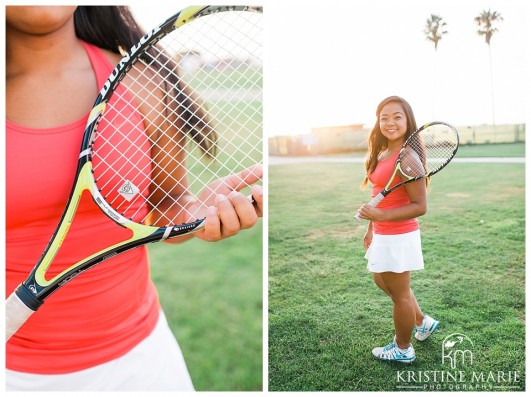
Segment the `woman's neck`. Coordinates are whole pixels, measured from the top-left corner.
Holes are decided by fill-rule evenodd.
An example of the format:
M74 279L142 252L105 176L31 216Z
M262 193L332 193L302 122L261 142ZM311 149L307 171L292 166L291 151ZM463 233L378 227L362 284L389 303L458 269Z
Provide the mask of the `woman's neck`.
M75 35L75 30L73 20L54 31L44 35L28 34L6 26L6 78L21 74L50 69L57 70L62 66L67 64L73 59L77 59L77 51L83 51L82 45Z
M397 140L393 141L388 141L387 146L387 151L389 154L394 153L399 150L402 146L404 142L403 140Z
M7 119L17 124L31 128L50 128L64 125L78 120L86 115L97 94L97 81L89 58L81 41L75 36L73 22L69 25L45 35L29 35L16 31L8 31L6 45L6 113Z

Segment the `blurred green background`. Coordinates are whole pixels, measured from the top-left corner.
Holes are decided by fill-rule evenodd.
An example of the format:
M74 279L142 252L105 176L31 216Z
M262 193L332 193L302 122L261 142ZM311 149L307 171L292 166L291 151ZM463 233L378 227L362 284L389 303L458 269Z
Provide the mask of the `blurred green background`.
M249 391L262 390L262 300L262 221L260 220L253 228L241 231L238 235L212 244L195 238L182 244L154 244L149 247L151 261L152 277L159 292L161 303L171 328L180 345L195 387L199 391Z

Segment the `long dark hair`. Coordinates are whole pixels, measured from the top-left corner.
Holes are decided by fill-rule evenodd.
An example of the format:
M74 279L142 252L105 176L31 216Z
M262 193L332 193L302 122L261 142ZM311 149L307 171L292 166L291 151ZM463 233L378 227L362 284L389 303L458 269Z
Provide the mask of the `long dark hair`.
M78 38L103 49L120 54L120 48L128 50L142 38L145 33L135 19L128 6L79 6L74 13L75 32ZM167 91L172 95L167 95L165 100L171 98L178 108L179 116L184 121L183 130L193 138L207 155L211 157L215 155L216 147L215 143L217 136L209 121L206 113L194 99L195 95L189 87L182 83L176 72L177 68L168 68L167 65L171 63L168 56L168 62L163 63L167 66L163 68L155 62L147 62L165 77Z
M402 107L406 116L407 122L407 129L405 139L407 139L413 132L417 130L417 126L412 108L406 100L398 96L390 96L381 101L376 110L376 121L374 126L372 129L368 139L368 152L365 161L366 175L361 185L362 189L366 187L368 183L370 174L375 170L378 163L378 156L388 147L388 139L381 133L379 118L380 118L380 114L384 106L392 102L400 104Z

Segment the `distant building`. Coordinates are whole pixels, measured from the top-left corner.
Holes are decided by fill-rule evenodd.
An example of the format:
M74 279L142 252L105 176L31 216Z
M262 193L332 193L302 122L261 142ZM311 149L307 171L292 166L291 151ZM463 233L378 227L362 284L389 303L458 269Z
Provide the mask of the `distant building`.
M367 147L367 138L369 130L361 124L353 124L344 126L333 126L312 128L311 134L295 136L287 136L273 137L269 139L269 151L270 155L315 155L361 151L365 151Z
M312 128L311 134L299 136L287 136L273 137L269 139L269 154L273 156L293 156L302 155L311 156L360 151L367 151L367 141L371 128L360 124L342 126L333 126ZM458 127L461 145L489 144L506 143L525 143L526 124L504 124L495 126L489 125L477 125Z
M365 128L363 124L351 124L353 125L320 127L312 128L312 133L317 139L318 148L321 154L332 153L350 152L355 151L365 151L367 147L367 140L369 129Z

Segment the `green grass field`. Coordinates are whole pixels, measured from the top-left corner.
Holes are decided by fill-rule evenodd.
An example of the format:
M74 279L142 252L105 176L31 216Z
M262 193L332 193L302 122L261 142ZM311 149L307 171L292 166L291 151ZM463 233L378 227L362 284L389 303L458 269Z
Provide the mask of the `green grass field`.
M525 143L501 143L499 144L489 144L467 145L460 145L457 152L456 157L525 157ZM362 158L366 155L366 151L355 151L357 152L341 153L330 155L330 157L353 157Z
M524 164L453 164L432 179L428 213L420 219L426 270L412 273L412 287L424 312L440 320L440 329L424 343L413 341L418 359L409 366L379 362L371 357L371 348L389 343L394 335L391 300L374 285L371 274L366 270L362 241L366 225L357 223L353 218L357 208L368 199L370 192L358 190L363 171L361 164L311 164L271 165L269 172L269 390L274 391L386 391L430 389L449 390L525 390L525 253ZM433 371L453 371L447 362L443 364L441 348L444 338L454 333L466 334L473 343L473 363L456 367L455 371L463 371L463 382L403 379L403 371ZM494 378L500 372L505 378Z
M237 236L215 243L209 243L196 239L179 245L157 244L150 246L152 277L158 289L162 305L172 329L181 347L195 387L199 391L247 391L262 390L262 343L263 339L262 300L262 220L251 229L242 231Z
M503 143L501 144L466 145L461 145L458 150L456 157L525 157L525 143Z
M183 75L182 78L192 87L196 90L216 88L245 88L262 87L263 83L263 72L262 67L251 66L244 64L240 65L216 69L201 69L192 73Z

